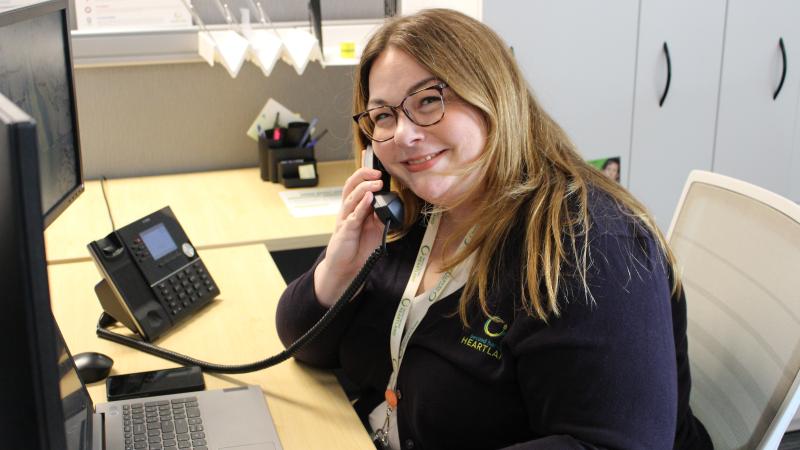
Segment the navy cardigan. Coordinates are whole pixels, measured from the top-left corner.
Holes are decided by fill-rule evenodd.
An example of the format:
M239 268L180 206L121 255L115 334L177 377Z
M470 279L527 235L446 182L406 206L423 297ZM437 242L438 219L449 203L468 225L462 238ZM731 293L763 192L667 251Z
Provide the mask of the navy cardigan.
M523 308L521 265L524 226L515 226L498 255L498 276L488 296L493 319L474 313L468 327L463 326L456 312L461 289L434 304L409 342L398 378L399 399L397 414L400 443L407 449L486 449L507 447L517 449L711 449L710 438L689 408L690 379L686 332L686 301L682 294L674 299L670 293L670 276L656 242L606 195L590 195L591 228L588 237L591 264L586 278L588 293L578 276L568 276L559 288L560 316L546 322L527 316ZM339 368L361 391L356 407L362 419L381 402L391 369L389 353L389 329L425 230L422 221L401 239L388 245L388 254L377 263L358 296L345 307L329 329L295 356L298 360L321 368ZM312 283L315 266L288 286L278 305L277 326L280 338L287 346L307 330L327 311L318 304Z

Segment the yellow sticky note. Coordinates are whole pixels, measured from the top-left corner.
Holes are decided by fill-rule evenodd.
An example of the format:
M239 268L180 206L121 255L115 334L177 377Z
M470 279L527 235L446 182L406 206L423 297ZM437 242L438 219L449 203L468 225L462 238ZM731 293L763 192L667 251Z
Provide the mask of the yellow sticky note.
M356 57L355 52L355 42L343 42L339 44L340 52L340 58L347 58L352 59Z
M314 164L306 164L298 166L298 173L300 179L312 179L316 178L316 174Z

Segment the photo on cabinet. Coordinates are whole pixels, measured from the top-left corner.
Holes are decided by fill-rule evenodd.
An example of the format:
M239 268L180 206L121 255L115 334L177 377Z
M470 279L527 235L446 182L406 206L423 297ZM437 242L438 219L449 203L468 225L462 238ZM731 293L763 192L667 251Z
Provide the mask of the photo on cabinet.
M614 157L610 157L587 161L587 162L601 171L609 178L618 182L620 181L621 163L621 159L618 155Z

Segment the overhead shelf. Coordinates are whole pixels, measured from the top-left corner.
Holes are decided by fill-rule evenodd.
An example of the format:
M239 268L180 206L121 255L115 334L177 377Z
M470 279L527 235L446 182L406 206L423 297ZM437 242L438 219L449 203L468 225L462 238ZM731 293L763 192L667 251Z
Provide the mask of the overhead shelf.
M76 30L72 31L72 44L74 65L79 68L114 66L204 62L198 53L198 42L197 35L200 30L197 26L181 28L106 30L104 31L90 31ZM327 21L323 24L324 66L353 65L357 64L364 46L373 32L383 23L383 19L363 19L365 20ZM275 28L281 29L297 28L310 31L309 22L284 22L275 24ZM355 57L342 57L341 43L355 43ZM207 27L210 31L230 29L225 25L212 25ZM271 29L253 25L254 29Z

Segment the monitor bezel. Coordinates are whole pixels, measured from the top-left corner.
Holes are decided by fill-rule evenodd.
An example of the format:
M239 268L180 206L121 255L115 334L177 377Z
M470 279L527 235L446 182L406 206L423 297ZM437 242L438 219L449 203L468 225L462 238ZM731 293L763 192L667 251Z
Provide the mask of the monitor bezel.
M7 169L12 186L12 211L22 213L3 219L12 221L14 243L12 260L16 262L19 277L9 277L5 282L10 290L4 293L8 301L25 300L23 305L8 305L2 318L4 334L9 336L4 357L18 365L27 360L26 370L15 366L13 374L5 374L9 382L4 388L13 390L17 398L22 398L23 405L5 405L5 407L16 407L23 411L34 410L34 416L4 417L4 426L13 427L15 433L4 437L4 441L22 445L26 448L38 449L65 448L64 420L59 388L58 361L54 320L50 304L48 275L45 254L43 218L41 212L41 191L40 187L36 127L35 121L8 99L0 94L0 126L7 130L9 150ZM30 435L21 435L32 425L35 432Z
M70 28L68 0L48 0L42 2L24 6L0 12L0 27L36 18L57 11L61 11L65 61L67 72L68 83L70 87L70 106L74 136L74 141L77 175L77 184L67 192L49 209L42 212L45 230L69 205L73 203L84 190L84 173L82 161L82 154L80 140L80 131L78 118L72 53L71 32Z

